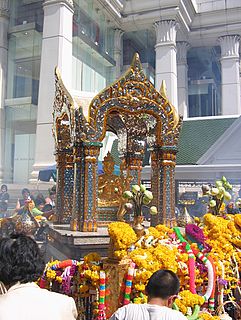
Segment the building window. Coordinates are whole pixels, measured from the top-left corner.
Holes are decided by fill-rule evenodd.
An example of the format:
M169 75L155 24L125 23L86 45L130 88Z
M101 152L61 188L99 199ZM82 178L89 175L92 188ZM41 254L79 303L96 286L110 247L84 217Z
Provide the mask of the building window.
M193 48L188 51L187 59L188 65L188 95L189 113L189 117L210 116L221 115L221 68L219 60L220 58L220 47L201 47L199 48Z
M42 31L43 27L43 18L44 14L43 9L43 4L44 0L12 0L11 3L10 25L12 27L14 26L25 25L29 23L35 23L35 24L39 31Z
M73 30L73 53L72 64L73 68L72 79L72 89L79 91L98 92L104 89L108 83L113 82L111 77L113 69L115 66L115 60L113 59L114 37L114 30L110 25L109 19L99 10L95 8L93 0L86 1L84 0L74 0L74 7Z
M4 180L8 182L21 183L26 183L28 182L34 161L36 126L38 97L40 66L42 39L43 17L43 0L11 0L9 35L8 58L7 89L7 96L5 100L5 141Z
M126 70L130 65L132 61L133 57L136 52L139 54L144 72L148 79L155 85L155 48L154 50L155 44L155 34L154 30L143 29L145 30L141 30L130 32L126 32L123 37L123 60L124 70Z
M35 30L28 30L27 32L23 31L11 33L9 41L8 73L7 98L10 99L26 97L31 97L33 104L37 105L38 97L39 78L40 68L40 61L41 47L42 35Z

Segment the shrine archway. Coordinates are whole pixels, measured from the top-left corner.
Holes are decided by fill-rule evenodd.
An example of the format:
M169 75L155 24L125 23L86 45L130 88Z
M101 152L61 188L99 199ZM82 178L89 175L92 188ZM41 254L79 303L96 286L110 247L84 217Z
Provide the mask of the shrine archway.
M114 126L113 119L118 119L125 122L125 128L129 140L127 146L138 146L138 142L134 142L140 138L133 128L139 128L144 119L147 123L151 122L152 128L147 135L149 139L149 147L151 147L151 163L152 171L151 186L154 197L153 204L157 206L159 214L153 222L154 224L163 223L170 226L175 224L175 181L174 176L176 161L177 146L182 120L178 115L175 109L170 103L167 98L165 92L162 87L162 92L158 92L150 81L146 78L141 65L138 54L136 54L130 67L127 71L121 78L94 97L89 106L88 119L84 118L80 105L78 112L75 129L72 126L72 131L75 159L73 159L75 175L74 181L82 181L79 185L74 187L74 191L79 196L73 195L75 205L73 206L72 219L76 222L73 224L83 231L95 231L97 227L97 218L96 214L97 206L97 194L98 176L97 172L98 156L102 141L110 123L110 119L112 119L111 125ZM141 155L144 152L136 152L135 147L129 150L126 146L126 154L122 153L128 169L135 178L135 183L140 182L140 177L142 162ZM129 119L137 123L128 127Z

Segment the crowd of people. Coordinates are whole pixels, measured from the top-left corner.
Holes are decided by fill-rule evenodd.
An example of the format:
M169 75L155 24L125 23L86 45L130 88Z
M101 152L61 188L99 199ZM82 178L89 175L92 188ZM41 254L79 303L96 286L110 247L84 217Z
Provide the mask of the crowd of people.
M26 202L30 199L34 201L36 208L40 210L42 212L48 212L54 209L55 207L56 192L56 188L54 185L49 191L49 195L45 198L42 193L38 193L36 197L35 197L31 194L30 190L26 188L22 189L21 196L17 201L16 206L12 211L13 211L18 214L22 214ZM7 185L3 184L1 187L0 192L0 216L6 213L8 210L10 195L9 196Z
M45 266L43 257L37 244L33 239L23 234L19 234L4 238L0 241L0 320L11 320L15 319L22 320L39 319L72 320L77 319L77 310L73 298L57 293L42 289L35 283L43 273ZM179 279L172 271L166 270L159 270L152 275L147 285L146 290L148 297L148 303L136 305L130 304L119 309L111 316L110 320L184 320L187 318L181 313L171 309L173 302L177 296L179 289Z

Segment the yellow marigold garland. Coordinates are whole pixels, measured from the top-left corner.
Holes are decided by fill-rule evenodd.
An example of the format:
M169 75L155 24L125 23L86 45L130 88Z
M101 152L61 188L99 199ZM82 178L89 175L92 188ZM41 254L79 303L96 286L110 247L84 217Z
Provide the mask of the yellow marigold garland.
M111 240L115 250L115 256L120 260L125 257L130 258L136 265L136 270L134 276L132 290L132 301L135 303L143 303L147 301L147 297L144 293L147 282L154 272L161 269L168 269L173 271L179 275L182 290L180 294L180 298L176 300L176 304L182 313L186 314L197 305L202 306L205 300L200 296L192 294L188 289L189 285L188 254L181 247L180 242L176 241L173 235L173 230L163 225L148 228L144 236L138 239L134 231L128 224L121 222L110 223L108 229ZM241 252L236 249L241 247L241 215L229 216L226 218L206 214L204 217L204 233L207 239L206 241L212 248L210 254L216 266L218 279L223 275L223 280L229 284L225 289L224 294L232 294L232 289L236 288L239 282L238 274L237 270L241 271ZM90 289L95 289L99 284L99 274L101 261L101 257L96 253L91 253L84 257L83 263L78 263L78 271L81 276L77 280L79 284L79 293L81 297L88 297ZM48 264L46 268L46 278L50 281L58 281L60 284L62 280L51 267L59 262L54 260ZM203 273L195 269L196 277L196 287L199 292L203 285L207 280L207 274ZM200 313L199 319L206 320L216 320L220 317L214 317L207 313ZM192 249L198 249L197 244L191 244ZM224 270L223 274L219 261L221 261ZM228 299L234 299L230 295ZM236 273L233 271L236 266Z

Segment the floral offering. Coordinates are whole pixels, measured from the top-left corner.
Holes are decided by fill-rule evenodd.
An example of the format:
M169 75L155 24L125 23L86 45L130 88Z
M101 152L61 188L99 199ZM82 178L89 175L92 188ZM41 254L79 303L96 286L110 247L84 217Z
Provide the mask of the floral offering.
M74 260L58 261L53 261L47 264L44 275L39 282L41 286L73 296L77 303L80 314L83 315L89 312L89 319L108 319L108 303L112 288L117 282L117 287L114 298L119 306L131 303L146 303L145 287L149 279L154 272L161 269L170 269L179 276L181 286L179 295L172 307L180 311L190 320L216 320L221 318L215 315L215 310L223 306L226 301L235 301L237 292L241 294L240 290L241 252L241 214L231 215L214 215L209 213L204 216L202 223L186 225L185 232L177 227L169 228L163 225L159 225L146 229L142 236L138 236L129 224L122 222L116 222L109 224L108 229L110 237L110 254L108 259L102 259L98 253L91 253L85 256L82 263ZM123 279L113 277L109 274L118 275L125 268ZM139 188L134 192L140 192Z

